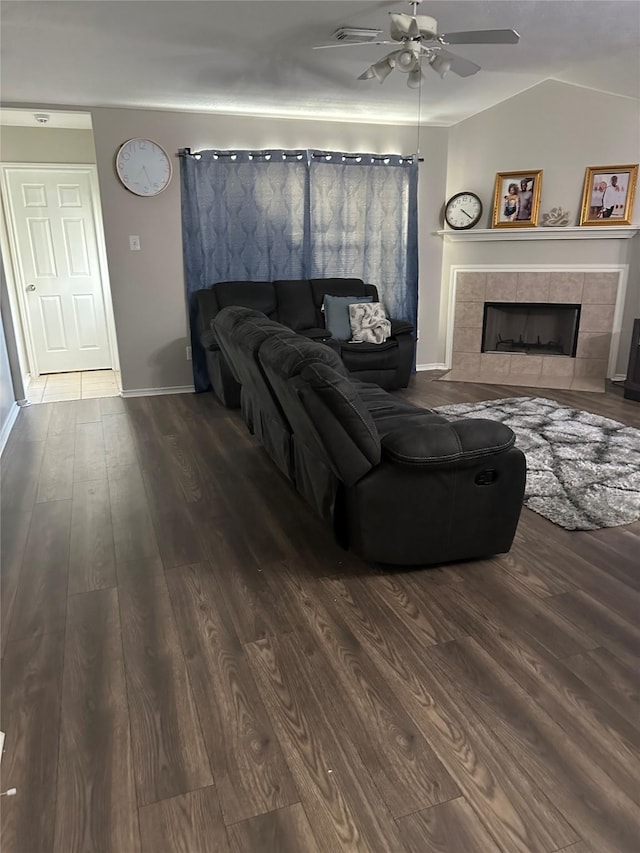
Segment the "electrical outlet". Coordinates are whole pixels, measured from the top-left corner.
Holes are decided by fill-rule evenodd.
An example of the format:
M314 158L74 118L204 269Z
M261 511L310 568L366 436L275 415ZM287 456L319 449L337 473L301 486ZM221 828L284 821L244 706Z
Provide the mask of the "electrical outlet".
M192 347L190 346L186 346L186 358L187 362L192 360Z
M141 247L140 242L140 237L136 235L129 235L130 251L140 251Z

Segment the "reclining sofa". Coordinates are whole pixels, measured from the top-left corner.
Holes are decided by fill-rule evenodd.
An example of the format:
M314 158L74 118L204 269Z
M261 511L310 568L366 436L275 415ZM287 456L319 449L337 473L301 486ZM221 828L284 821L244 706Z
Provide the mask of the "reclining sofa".
M235 408L239 405L240 389L220 349L212 323L221 309L232 305L252 308L307 338L324 343L332 348L342 360L347 370L355 377L389 389L407 387L413 366L415 339L413 324L400 320L391 320L391 336L382 344L354 343L334 338L326 327L323 309L324 296L356 296L378 301L377 289L357 278L329 278L305 280L286 280L271 282L221 282L196 292L198 338L205 351L209 376L214 393L227 408Z
M376 385L352 378L335 350L296 333L262 313L242 307L226 307L214 319L215 334L234 378L241 387L241 409L247 426L306 501L330 524L339 543L369 561L402 565L426 565L490 556L510 549L520 514L525 482L525 456L514 446L515 436L506 425L479 419L451 420L398 399Z

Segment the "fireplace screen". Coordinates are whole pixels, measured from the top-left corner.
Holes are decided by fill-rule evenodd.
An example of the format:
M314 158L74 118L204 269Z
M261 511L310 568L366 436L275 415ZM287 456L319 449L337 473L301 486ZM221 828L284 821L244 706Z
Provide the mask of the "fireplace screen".
M484 307L482 346L482 352L509 352L533 354L561 355L575 358L581 305L530 303L503 303L487 302Z

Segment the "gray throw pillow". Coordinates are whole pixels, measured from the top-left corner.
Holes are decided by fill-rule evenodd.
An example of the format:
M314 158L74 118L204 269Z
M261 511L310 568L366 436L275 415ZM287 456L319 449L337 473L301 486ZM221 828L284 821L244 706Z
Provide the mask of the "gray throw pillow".
M323 302L325 317L325 323L326 327L333 337L339 340L347 341L351 339L352 335L349 312L349 306L358 303L372 303L373 296L337 296L325 295Z

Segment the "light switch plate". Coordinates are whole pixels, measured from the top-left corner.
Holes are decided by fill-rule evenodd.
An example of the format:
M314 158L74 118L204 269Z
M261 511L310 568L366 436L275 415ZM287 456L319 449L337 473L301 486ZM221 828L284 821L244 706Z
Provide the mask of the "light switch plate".
M129 235L130 251L140 251L141 248L140 243L140 237L136 235Z

